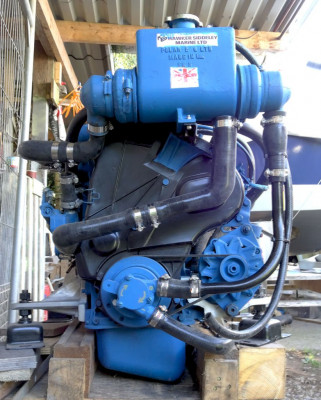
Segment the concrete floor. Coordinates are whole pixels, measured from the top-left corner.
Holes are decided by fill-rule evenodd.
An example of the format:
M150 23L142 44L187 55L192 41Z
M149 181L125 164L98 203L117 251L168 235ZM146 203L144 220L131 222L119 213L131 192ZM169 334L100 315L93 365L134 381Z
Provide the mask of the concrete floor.
M284 339L279 342L288 349L307 350L314 350L321 351L321 323L314 323L299 321L294 320L292 324L286 326L281 330L285 333L289 333L292 335L288 338Z

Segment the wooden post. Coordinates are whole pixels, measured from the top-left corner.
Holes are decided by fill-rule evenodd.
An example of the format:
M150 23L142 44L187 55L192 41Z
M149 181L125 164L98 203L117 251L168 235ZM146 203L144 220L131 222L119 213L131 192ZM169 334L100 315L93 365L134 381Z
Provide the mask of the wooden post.
M285 395L285 370L286 356L284 347L277 343L273 343L260 347L242 347L238 350L234 350L225 356L216 355L208 353L199 353L197 365L198 378L200 383L202 395L202 400L259 400L263 399L268 400L283 399Z
M260 347L242 347L239 351L239 392L238 396L239 400L255 400L263 398L265 399L283 399L285 395L286 357L285 348L281 345L277 343L273 343Z
M87 397L90 390L90 386L94 375L96 365L95 362L95 335L93 331L85 329L83 325L77 321L74 321L66 330L57 343L54 348L54 359L58 359L62 360L75 358L76 359L83 359L85 363L84 388L84 393ZM62 362L64 366L64 361L62 361Z
M238 393L238 372L237 351L235 350L225 356L199 352L197 365L198 369L198 376L201 388L202 400L236 400Z
M59 400L63 399L74 400L79 400L84 399L85 383L85 359L81 358L51 358L49 366L47 400Z

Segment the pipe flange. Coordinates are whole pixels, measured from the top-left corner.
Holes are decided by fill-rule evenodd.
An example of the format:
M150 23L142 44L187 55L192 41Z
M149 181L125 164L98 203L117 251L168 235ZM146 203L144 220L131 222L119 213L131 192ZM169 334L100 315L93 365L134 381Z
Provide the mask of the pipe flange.
M160 222L158 220L158 216L156 207L152 206L147 208L149 209L148 210L151 221L151 225L156 229L160 224Z
M133 217L135 221L136 226L136 230L140 232L144 230L145 228L144 223L143 225L143 220L141 211L138 209L137 209L133 211Z

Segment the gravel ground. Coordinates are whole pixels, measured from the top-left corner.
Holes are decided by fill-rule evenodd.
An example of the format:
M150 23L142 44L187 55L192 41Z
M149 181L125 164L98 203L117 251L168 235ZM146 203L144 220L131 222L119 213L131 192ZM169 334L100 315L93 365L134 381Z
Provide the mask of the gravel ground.
M286 395L285 400L321 400L321 324L298 321L294 320L290 326L284 327L284 332L291 333L290 337L279 342L287 348L287 365L286 388Z
M286 385L286 395L285 400L321 400L321 352L311 351L287 350L287 362Z

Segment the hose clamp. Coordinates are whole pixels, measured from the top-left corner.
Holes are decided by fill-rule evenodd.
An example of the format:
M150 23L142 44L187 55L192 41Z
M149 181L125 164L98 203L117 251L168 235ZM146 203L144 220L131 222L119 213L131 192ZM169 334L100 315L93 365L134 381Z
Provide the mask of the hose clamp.
M167 295L169 284L170 276L167 274L165 274L158 279L157 292L160 297L166 297Z
M136 230L140 232L144 230L145 228L144 223L143 225L143 220L141 211L138 209L137 209L133 211L133 217L135 221L136 226Z
M151 221L151 225L156 229L160 224L160 222L158 220L158 216L156 207L152 206L148 208L148 210L150 217Z
M284 122L284 115L277 115L267 118L262 118L261 125L261 126L265 127L264 126L272 124L283 124Z
M274 170L267 169L264 173L265 176L268 177L280 177L284 178L288 176L289 174L289 170L287 169L272 169Z
M52 161L59 161L58 155L59 147L60 142L58 142L54 141L51 146L51 155Z
M189 280L190 284L190 288L191 298L196 298L200 297L200 286L201 282L198 276L196 275L192 275Z
M79 208L83 203L84 202L80 199L77 199L73 202L61 202L61 207L62 209L71 210Z
M74 161L74 154L73 156L74 148L74 143L68 143L66 147L66 156L67 160L73 163Z
M88 123L87 128L90 133L91 134L95 136L102 136L107 134L109 129L108 130L108 125L100 126L96 126L89 124Z
M230 118L225 118L227 119L219 119L215 121L215 128L227 127L231 127L235 126L235 122L234 120Z
M158 324L160 321L165 319L165 314L166 310L160 308L163 306L160 306L153 314L149 322L149 326L150 325L155 328Z
M60 178L60 184L64 185L78 183L79 179L78 178L75 174L71 174L69 175L61 175Z

